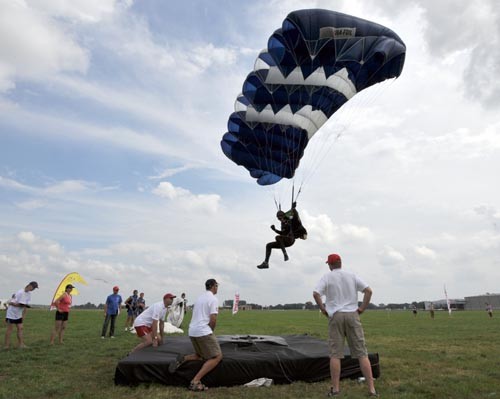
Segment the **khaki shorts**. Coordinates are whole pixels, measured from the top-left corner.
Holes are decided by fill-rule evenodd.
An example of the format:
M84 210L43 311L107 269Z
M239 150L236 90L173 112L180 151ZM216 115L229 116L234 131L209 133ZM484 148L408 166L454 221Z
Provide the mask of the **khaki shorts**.
M359 315L356 310L355 312L337 312L329 320L329 341L330 357L338 359L344 358L344 343L346 338L350 349L352 358L359 358L368 356L368 354L365 343L363 329L360 320Z
M216 337L213 333L208 335L199 337L190 337L193 346L197 355L201 357L204 361L215 357L221 354L221 349Z

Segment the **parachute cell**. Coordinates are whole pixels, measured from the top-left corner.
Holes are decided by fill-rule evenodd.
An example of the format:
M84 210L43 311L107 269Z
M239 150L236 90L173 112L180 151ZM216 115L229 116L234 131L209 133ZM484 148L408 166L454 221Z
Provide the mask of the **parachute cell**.
M295 11L289 14L280 28L269 38L267 48L260 53L251 72L244 81L242 91L235 102L235 112L229 117L228 132L224 134L221 145L224 154L234 162L245 167L261 186L273 184L284 178L292 178L308 143L318 129L344 104L358 92L384 80L398 77L402 71L406 49L401 39L390 29L370 21L328 10L313 9Z

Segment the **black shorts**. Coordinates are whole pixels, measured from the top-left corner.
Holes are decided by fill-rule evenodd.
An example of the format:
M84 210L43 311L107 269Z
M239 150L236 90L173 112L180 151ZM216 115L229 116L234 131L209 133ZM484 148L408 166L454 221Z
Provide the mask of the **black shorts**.
M62 312L56 311L55 320L58 321L67 321L69 317L69 312Z
M11 319L7 318L5 319L6 323L11 324L22 324L23 322L23 318L15 319Z

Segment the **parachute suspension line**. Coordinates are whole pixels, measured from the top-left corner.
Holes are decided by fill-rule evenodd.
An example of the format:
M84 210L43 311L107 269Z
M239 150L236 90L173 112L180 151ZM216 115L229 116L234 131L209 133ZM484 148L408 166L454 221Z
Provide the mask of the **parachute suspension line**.
M276 201L276 196L274 196L274 200L276 207L278 211L281 210L281 206L277 200Z

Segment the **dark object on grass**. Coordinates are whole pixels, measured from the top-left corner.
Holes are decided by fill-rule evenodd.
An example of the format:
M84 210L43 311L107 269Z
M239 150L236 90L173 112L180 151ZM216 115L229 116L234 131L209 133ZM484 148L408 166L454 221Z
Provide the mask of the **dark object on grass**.
M224 356L220 364L202 380L209 387L242 385L255 379L264 377L273 379L276 384L286 384L296 381L317 382L330 377L328 350L328 342L306 335L278 336L217 336ZM173 373L168 372L170 363L175 362L178 354L190 354L193 350L189 337L185 336L167 337L164 344L157 348L147 348L129 355L118 363L115 373L115 385L133 385L152 382L187 387L204 362L199 361L185 362ZM357 359L353 359L346 355L342 362L341 378L357 378L362 376ZM379 359L378 354L369 354L374 378L378 378L380 374Z

